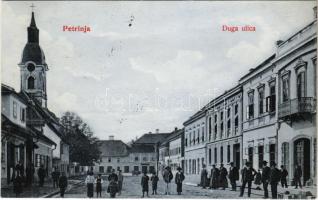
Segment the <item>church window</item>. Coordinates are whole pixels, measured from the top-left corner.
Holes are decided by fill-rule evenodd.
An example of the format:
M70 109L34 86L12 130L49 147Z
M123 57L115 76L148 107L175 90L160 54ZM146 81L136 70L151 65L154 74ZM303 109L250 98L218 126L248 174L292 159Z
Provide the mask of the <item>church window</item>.
M35 81L34 76L33 78L32 76L28 78L28 89L34 89L35 85Z

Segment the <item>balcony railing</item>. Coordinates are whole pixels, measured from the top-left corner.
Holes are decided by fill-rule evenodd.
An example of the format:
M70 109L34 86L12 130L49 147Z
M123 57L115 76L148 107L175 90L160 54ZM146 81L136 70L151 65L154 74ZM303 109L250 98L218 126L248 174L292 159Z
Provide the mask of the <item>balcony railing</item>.
M315 111L315 107L316 103L314 98L310 97L301 97L303 98L298 98L287 101L283 103L278 106L278 116L279 118L283 118L289 116L300 113L311 113Z

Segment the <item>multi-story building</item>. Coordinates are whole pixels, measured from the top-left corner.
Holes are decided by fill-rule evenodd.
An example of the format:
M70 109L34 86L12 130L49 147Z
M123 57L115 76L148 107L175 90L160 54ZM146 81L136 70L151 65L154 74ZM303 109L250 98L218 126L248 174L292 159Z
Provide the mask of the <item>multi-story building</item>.
M316 148L317 143L316 120L316 100L317 96L316 92L317 88L316 74L317 40L317 17L314 21L287 39L278 43L276 57L274 60L276 66L277 80L277 90L276 95L277 99L278 123L277 131L278 141L278 163L285 166L291 175L292 175L297 164L301 166L303 173L302 180L303 184L311 185L316 182L316 166L317 158ZM290 181L293 176L289 176Z
M206 164L206 144L207 140L206 127L206 120L205 116L206 110L203 108L192 116L187 121L183 123L184 127L184 149L185 153L184 158L184 170L187 175L185 180L188 181L199 183L200 179L200 173L202 169L203 164Z
M176 172L178 167L180 167L184 169L184 129L179 129L176 127L174 131L160 144L159 151L159 160L162 167L163 168L166 166L170 166L173 172Z
M262 162L265 160L269 162L273 161L277 162L277 131L276 116L277 114L276 109L277 75L273 73L275 66L272 62L276 55L272 55L262 63L256 67L250 70L251 71L240 79L243 90L243 158L244 164L246 161L250 161L255 169L262 169Z
M211 169L212 164L214 164L218 167L220 164L224 164L225 167L229 166L227 163L234 162L235 166L241 168L242 164L241 160L242 158L242 89L240 85L238 85L213 100L206 106L207 112L206 111L207 133L207 165L207 169Z

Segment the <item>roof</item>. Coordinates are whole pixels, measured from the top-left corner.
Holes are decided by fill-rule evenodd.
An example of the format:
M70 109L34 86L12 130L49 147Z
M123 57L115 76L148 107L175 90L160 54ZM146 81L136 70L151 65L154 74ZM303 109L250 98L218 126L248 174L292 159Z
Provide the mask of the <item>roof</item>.
M255 68L251 68L249 72L239 79L239 81L243 81L242 80L258 70L264 66L269 63L275 58L276 54L273 54L260 64L256 67Z
M145 134L135 141L134 144L155 144L160 143L165 140L164 139L170 135L170 133L149 133Z
M155 151L155 147L154 145L144 144L134 144L130 147L129 152L132 153L154 153Z
M202 109L201 109L193 115L187 120L183 123L184 126L189 124L197 120L198 119L202 118L205 114L206 109L205 108L204 106Z
M163 146L170 142L171 141L177 138L181 137L181 136L184 132L184 128L176 130L175 130L172 132L170 134L161 144L161 146Z
M129 152L128 151L129 147L123 142L120 140L102 140L98 142L100 152L102 157L117 157L128 156Z
M1 114L1 126L2 131L6 131L11 133L12 132L22 137L32 136L36 136L38 134L27 127L23 127L18 125L14 123L8 118L3 114Z

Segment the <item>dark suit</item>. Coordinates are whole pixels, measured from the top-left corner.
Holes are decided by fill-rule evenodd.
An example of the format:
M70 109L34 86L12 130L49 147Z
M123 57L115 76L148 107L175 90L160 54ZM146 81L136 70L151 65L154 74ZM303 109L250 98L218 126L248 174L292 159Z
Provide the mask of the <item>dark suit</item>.
M277 186L281 178L281 174L280 170L276 168L272 168L270 174L270 179L271 189L272 195L272 199L277 199Z
M264 197L267 198L268 198L268 186L270 179L270 175L271 171L270 167L267 166L263 168L262 176L262 180L264 192Z
M242 183L240 196L243 196L246 185L247 183L248 187L248 197L250 197L251 191L251 187L253 179L254 181L254 177L256 173L256 171L251 167L249 168L245 167L242 171Z
M236 181L239 180L239 172L237 168L235 167L230 167L229 172L229 179L232 186L232 190L236 191Z

